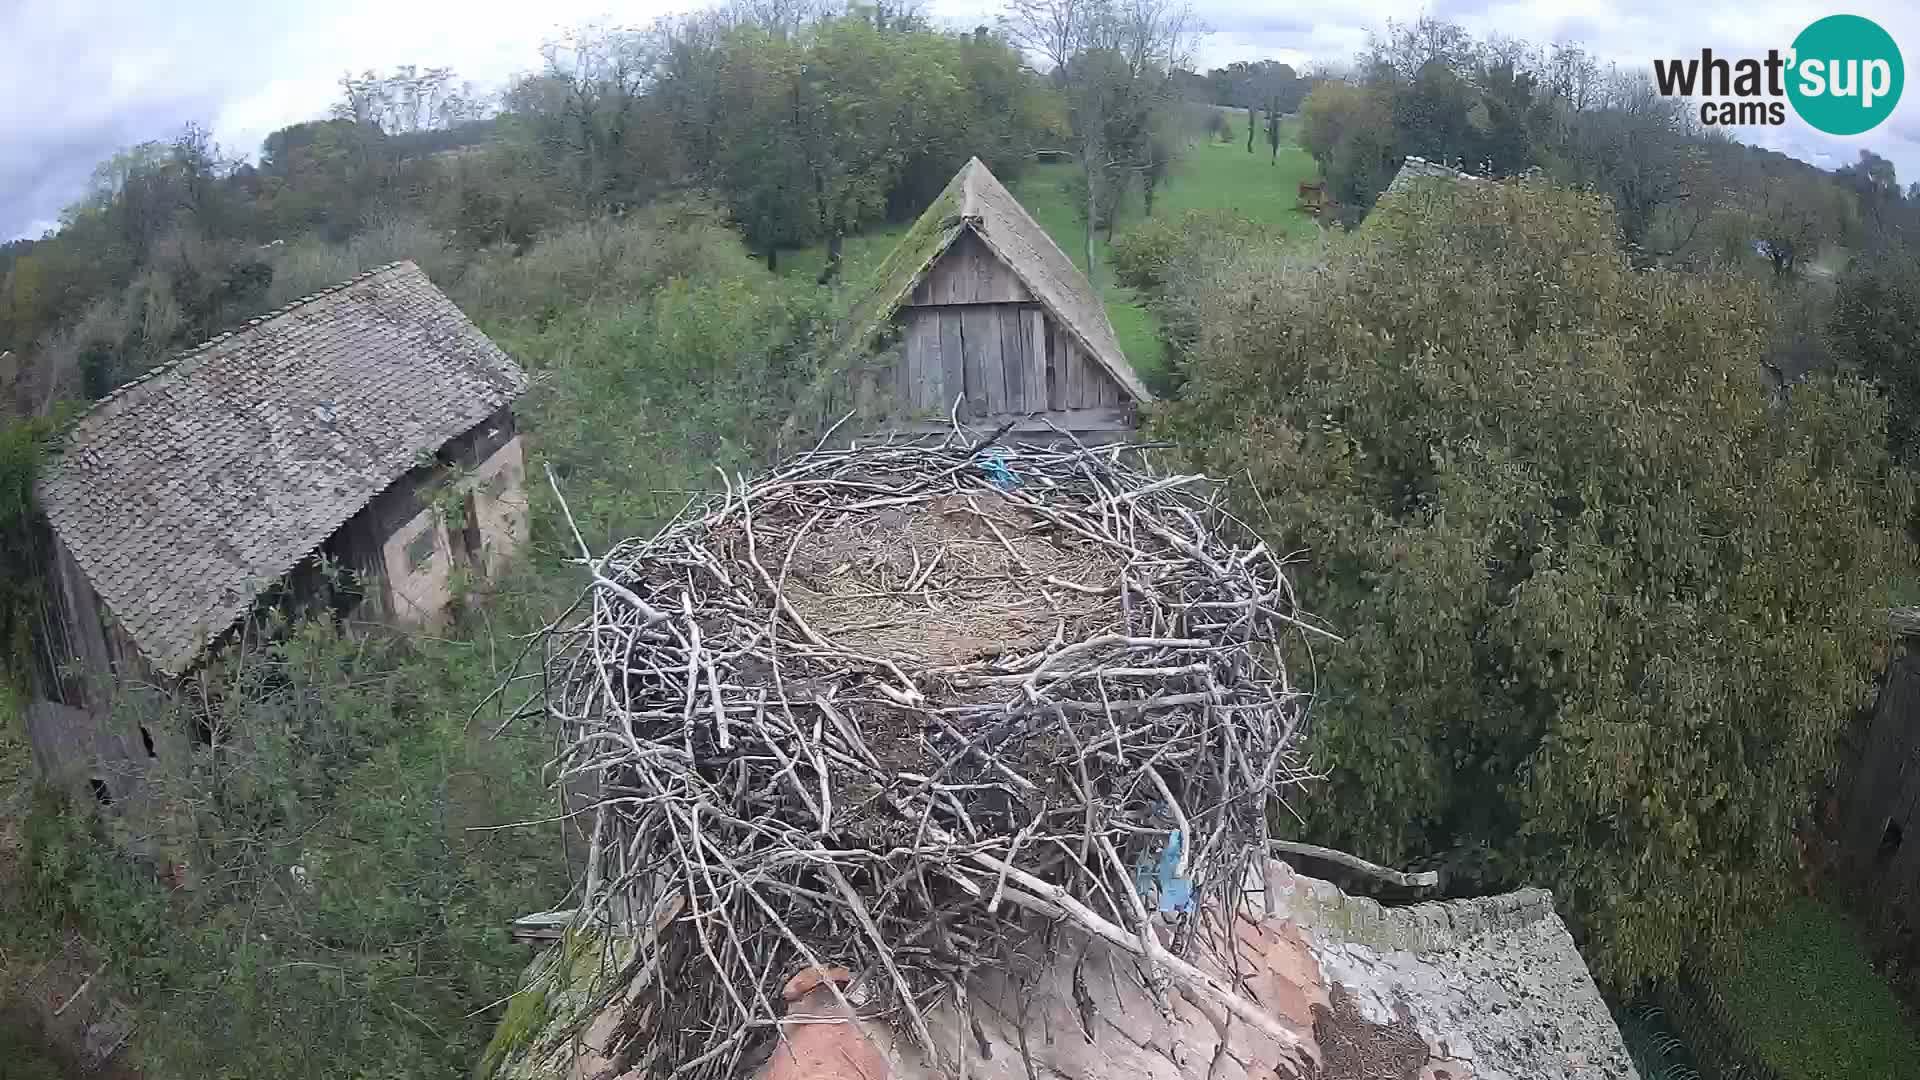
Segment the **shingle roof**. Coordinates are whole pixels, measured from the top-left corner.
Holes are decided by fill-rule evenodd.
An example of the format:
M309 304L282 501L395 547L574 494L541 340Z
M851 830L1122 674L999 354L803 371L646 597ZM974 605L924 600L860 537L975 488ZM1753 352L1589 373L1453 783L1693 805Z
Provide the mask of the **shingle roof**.
M246 611L256 597L419 461L512 400L526 385L525 375L413 263L403 262L380 268L225 333L107 396L75 423L39 485L48 519L118 623L159 671L177 675Z
M1122 353L1102 303L1089 282L1035 220L977 156L962 167L883 263L871 295L856 307L846 348L856 352L867 347L873 334L893 315L935 262L946 252L963 230L972 230L1007 264L1049 312L1139 402L1154 399Z
M1475 181L1479 179L1471 174L1416 156L1408 156L1385 191L1382 197L1403 193L1423 179L1443 179L1455 181Z

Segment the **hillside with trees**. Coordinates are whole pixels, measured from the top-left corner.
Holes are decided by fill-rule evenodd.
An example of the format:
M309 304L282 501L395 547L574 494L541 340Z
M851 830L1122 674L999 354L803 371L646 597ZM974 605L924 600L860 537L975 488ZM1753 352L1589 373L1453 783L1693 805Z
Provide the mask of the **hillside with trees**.
M1442 868L1458 893L1549 884L1602 982L1622 997L1729 959L1787 897L1815 793L1838 766L1838 740L1888 650L1883 609L1914 574L1909 470L1920 442L1920 193L1871 150L1835 173L1726 139L1576 46L1480 40L1433 18L1387 26L1349 70L1257 62L1196 71L1197 22L1166 0L1014 0L994 24L956 33L896 7L739 4L638 28L585 27L539 48L537 68L494 95L439 67L351 74L325 116L272 133L253 157L196 127L113 155L49 236L0 246L0 702L11 718L36 588L34 469L66 416L222 329L390 260L412 258L536 379L521 408L540 477L549 466L591 548L651 529L730 471L764 464L863 274L858 239L912 220L970 155L1010 182L1041 169L1047 226L1077 260L1143 300L1170 360L1153 426L1186 462L1232 482L1233 509L1298 562L1302 599L1348 639L1318 654L1310 745L1326 779L1285 832L1409 866ZM220 741L169 782L181 815L132 862L112 821L44 793L16 806L19 857L0 861L0 981L70 934L91 942L143 1020L134 1055L150 1076L452 1075L478 1061L525 961L497 929L567 892L567 869L543 771L552 747L488 693L516 650L574 598L576 543L548 488L538 487L526 565L466 594L446 636L417 640L316 623L222 661L209 677L231 680ZM1179 171L1226 124L1244 188L1266 171L1290 206L1300 167L1279 168L1295 127L1336 204L1321 229L1199 206ZM1409 154L1486 178L1379 199Z

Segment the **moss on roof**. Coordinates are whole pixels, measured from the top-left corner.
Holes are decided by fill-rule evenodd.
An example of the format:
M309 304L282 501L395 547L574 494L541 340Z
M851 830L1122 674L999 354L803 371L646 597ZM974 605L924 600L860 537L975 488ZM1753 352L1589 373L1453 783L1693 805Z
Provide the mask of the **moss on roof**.
M833 420L822 416L833 389L873 347L901 305L964 229L972 228L992 252L1014 272L1049 312L1136 401L1152 401L1152 396L1120 352L1104 308L1086 280L1040 226L977 158L972 158L946 185L875 271L868 287L834 337L825 359L786 429L790 436L797 426Z

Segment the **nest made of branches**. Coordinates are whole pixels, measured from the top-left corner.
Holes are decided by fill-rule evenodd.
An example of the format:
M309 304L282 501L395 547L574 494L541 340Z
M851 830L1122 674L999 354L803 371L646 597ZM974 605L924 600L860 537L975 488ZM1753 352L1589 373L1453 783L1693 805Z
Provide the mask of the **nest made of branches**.
M729 1077L767 1055L779 1033L788 978L810 967L852 972L841 1000L864 1015L884 1015L933 1053L927 1014L982 964L1008 962L1017 933L1063 922L1135 956L1149 984L1178 983L1287 1040L1269 1016L1187 960L1204 938L1206 911L1234 911L1249 869L1265 863L1270 817L1305 773L1296 752L1308 701L1287 656L1322 631L1297 610L1282 559L1220 507L1218 486L1196 476L1156 476L1136 449L977 444L959 433L942 444L813 450L690 509L654 536L581 557L592 578L573 614L546 631L544 706L563 728L562 782L591 781L592 845L583 882L587 917L654 920L634 963L646 971L621 1066L658 1076Z

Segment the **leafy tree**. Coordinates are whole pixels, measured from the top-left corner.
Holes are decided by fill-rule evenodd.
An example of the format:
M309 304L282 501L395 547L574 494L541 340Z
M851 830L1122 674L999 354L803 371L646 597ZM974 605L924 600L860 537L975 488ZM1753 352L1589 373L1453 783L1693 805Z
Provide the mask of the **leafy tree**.
M1119 207L1133 180L1164 170L1164 159L1153 138L1165 126L1168 111L1180 103L1178 74L1187 64L1196 30L1190 9L1171 0L1022 0L1011 7L1002 21L1011 42L1037 44L1057 61L1048 75L1065 95L1085 193L1086 261L1090 277L1094 274L1093 231L1105 221L1111 234Z
M507 107L523 116L522 129L564 167L552 177L566 189L570 203L587 213L599 213L638 205L657 193L667 180L661 169L673 160L660 152L668 126L646 91L658 65L662 44L658 36L623 28L587 26L543 47L544 70L512 87L507 96Z
M1877 250L1920 243L1920 208L1911 194L1903 198L1893 162L1863 147L1855 162L1835 170L1834 177L1838 186L1852 194L1861 219L1862 235L1856 238L1859 246Z
M385 76L369 70L359 75L345 75L340 81L342 97L331 109L332 118L378 127L387 136L448 129L482 118L487 108L486 98L471 82L456 87L452 69L444 67L421 69L411 64L399 66Z
M1837 285L1827 332L1836 359L1879 385L1888 401L1888 434L1893 453L1910 462L1920 450L1920 290L1920 255L1913 252L1889 252L1854 260Z
M1330 80L1321 82L1303 103L1300 136L1302 145L1318 160L1327 183L1328 194L1343 206L1366 210L1391 180L1397 163L1395 152L1395 123L1386 103L1376 92L1354 84Z
M1436 59L1423 65L1407 85L1390 94L1390 107L1393 117L1397 151L1447 163L1472 166L1478 163L1479 141L1469 116L1479 98L1475 89L1458 71Z
M1309 552L1302 601L1346 633L1346 643L1318 656L1313 754L1330 779L1305 812L1319 838L1392 861L1439 859L1485 886L1550 882L1602 980L1619 988L1669 973L1694 949L1710 950L1777 896L1794 863L1793 825L1833 758L1834 737L1867 688L1888 580L1905 562L1897 529L1908 484L1888 467L1881 402L1853 379L1811 379L1774 402L1756 370L1769 325L1766 287L1733 279L1634 271L1616 247L1617 223L1605 199L1530 182L1446 185L1381 209L1320 268L1292 268L1285 253L1251 248L1232 272L1205 276L1202 328L1187 359L1188 385L1162 423L1210 474L1242 478L1234 506L1282 549Z
M45 444L57 427L46 417L0 426L0 557L0 626L0 690L13 689L22 700L31 684L30 671L33 666L33 638L40 612L44 585L39 573L45 548L33 492ZM8 696L0 692L0 703Z
M1863 195L1897 199L1901 194L1893 162L1863 147L1859 152L1858 161L1835 170L1835 175L1845 184Z
M1556 179L1584 186L1611 198L1623 237L1630 248L1645 249L1663 215L1684 209L1690 214L1684 237L1689 238L1710 211L1702 195L1714 187L1704 146L1696 139L1683 103L1658 95L1648 77L1619 76L1607 82L1596 96L1595 106L1574 115L1566 122L1565 139L1556 149ZM1684 239L1661 245L1667 253L1684 246Z
M1296 111L1310 88L1291 66L1273 59L1250 62L1237 61L1224 68L1212 69L1205 78L1207 100L1216 105L1238 107L1257 107L1271 103L1283 113Z
M1841 190L1823 179L1804 175L1792 177L1769 177L1763 182L1760 197L1749 213L1757 249L1771 261L1776 277L1791 274L1802 261L1817 255L1821 243L1837 238L1850 209Z
M1360 56L1360 67L1367 80L1376 83L1412 84L1424 72L1435 66L1457 72L1470 69L1478 58L1479 46L1461 25L1423 14L1410 24L1387 19L1384 33L1370 33L1368 47Z

